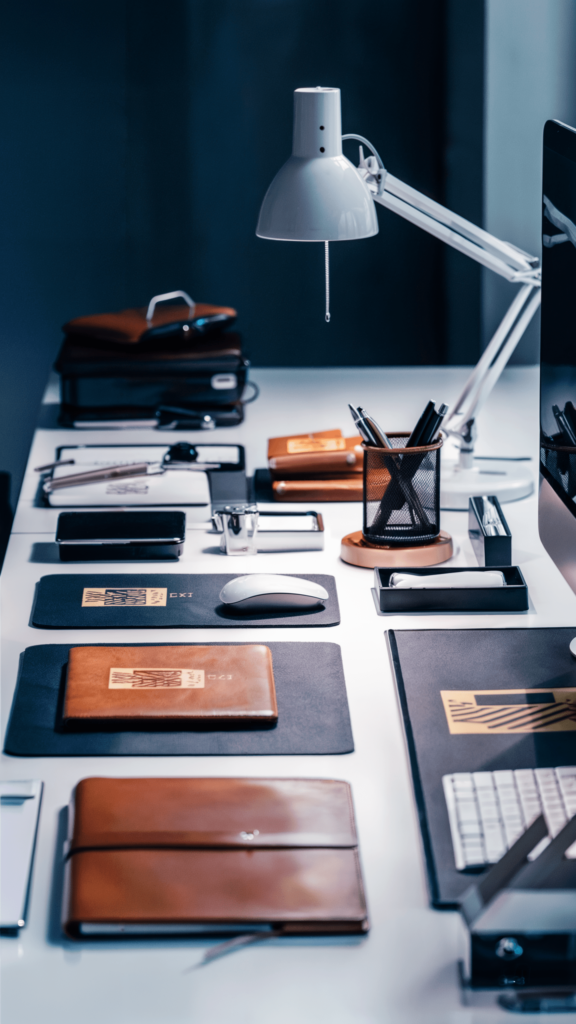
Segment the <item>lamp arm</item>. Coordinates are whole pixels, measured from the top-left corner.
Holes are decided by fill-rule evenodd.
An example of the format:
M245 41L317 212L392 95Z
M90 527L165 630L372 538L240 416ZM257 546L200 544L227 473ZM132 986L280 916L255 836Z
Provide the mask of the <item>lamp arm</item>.
M356 135L344 135L342 140L355 139L361 143L358 171L371 191L373 200L513 283L522 285L444 422L443 430L459 442L462 462L471 463L475 434L474 418L480 407L488 397L540 304L541 272L538 258L500 239L449 210L387 172L377 151L366 138ZM362 145L367 146L373 155L365 160Z

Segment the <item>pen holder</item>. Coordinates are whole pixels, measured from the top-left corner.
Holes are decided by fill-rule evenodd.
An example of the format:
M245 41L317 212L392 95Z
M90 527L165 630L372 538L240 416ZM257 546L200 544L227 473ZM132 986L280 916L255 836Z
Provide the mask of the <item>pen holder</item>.
M393 449L377 448L364 445L363 494L363 539L370 546L413 546L432 543L440 534L440 453L442 439L428 446L409 448L402 447L408 437L409 433L397 433L389 436Z

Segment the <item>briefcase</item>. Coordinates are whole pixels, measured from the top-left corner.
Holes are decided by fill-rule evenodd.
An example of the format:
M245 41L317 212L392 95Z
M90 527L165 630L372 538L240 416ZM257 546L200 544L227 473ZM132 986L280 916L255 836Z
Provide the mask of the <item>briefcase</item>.
M61 379L61 400L60 423L65 426L120 426L135 421L143 425L167 427L182 425L192 428L235 425L243 420L242 394L246 383L249 363L243 356L241 335L229 329L236 321L236 311L232 308L193 303L186 293L178 292L154 297L147 307L77 318L64 325L65 338L54 367ZM158 301L185 296L185 303L155 308Z
M143 935L228 934L263 931L279 934L329 934L366 933L368 925L350 787L346 782L319 779L215 778L90 778L81 781L76 788L70 820L62 927L73 939Z

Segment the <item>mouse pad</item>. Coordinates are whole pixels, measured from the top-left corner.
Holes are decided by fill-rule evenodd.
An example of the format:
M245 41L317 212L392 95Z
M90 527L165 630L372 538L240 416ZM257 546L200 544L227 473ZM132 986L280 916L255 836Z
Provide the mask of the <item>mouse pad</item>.
M278 724L274 728L241 730L163 731L72 732L62 726L62 709L68 653L71 647L100 645L59 644L29 647L24 652L5 741L5 753L19 756L139 756L346 754L354 750L340 646L336 644L321 642L273 642L266 645L272 653L278 712ZM144 645L120 644L115 646L172 646L168 644Z
M430 892L434 906L452 908L476 876L456 870L441 776L451 773L576 765L576 661L569 652L569 644L576 634L575 628L558 628L389 631L387 635L390 655L400 699L427 864ZM564 861L572 881L576 885L576 861ZM508 697L507 690L521 691Z
M87 574L55 574L42 577L38 584L31 620L33 626L41 628L64 629L165 628L215 627L242 628L261 626L287 627L294 626L331 626L341 623L335 579L329 575L298 574L297 578L309 580L324 587L329 595L328 601L318 609L271 612L234 611L220 603L219 595L225 583L247 573L223 574L118 574L104 572Z

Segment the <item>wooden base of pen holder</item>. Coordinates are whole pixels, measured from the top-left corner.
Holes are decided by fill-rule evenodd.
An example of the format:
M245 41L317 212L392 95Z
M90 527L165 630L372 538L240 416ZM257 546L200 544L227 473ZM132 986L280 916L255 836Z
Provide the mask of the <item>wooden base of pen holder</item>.
M345 536L342 540L340 557L343 561L363 568L391 567L404 569L437 565L451 558L453 554L453 543L450 534L442 530L431 543L415 546L370 545L365 539L361 530Z

